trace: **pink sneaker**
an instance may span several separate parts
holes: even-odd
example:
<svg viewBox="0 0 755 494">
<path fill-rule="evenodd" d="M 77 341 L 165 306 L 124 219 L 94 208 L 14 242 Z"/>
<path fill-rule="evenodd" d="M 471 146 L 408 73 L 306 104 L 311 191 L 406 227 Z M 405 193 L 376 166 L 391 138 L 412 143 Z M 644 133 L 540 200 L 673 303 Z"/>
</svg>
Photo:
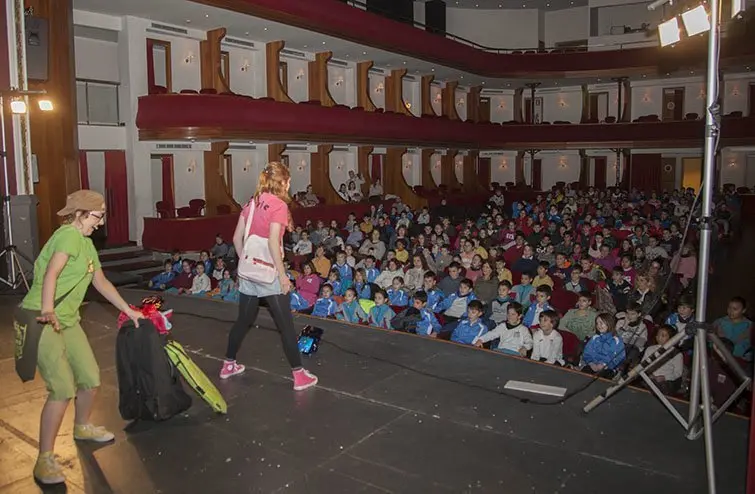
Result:
<svg viewBox="0 0 755 494">
<path fill-rule="evenodd" d="M 245 366 L 238 364 L 235 360 L 233 361 L 225 360 L 222 368 L 220 372 L 220 379 L 227 379 L 235 375 L 242 374 L 245 370 Z"/>
<path fill-rule="evenodd" d="M 318 383 L 318 378 L 305 369 L 303 368 L 293 371 L 294 385 L 294 391 L 301 391 L 314 386 Z"/>
</svg>

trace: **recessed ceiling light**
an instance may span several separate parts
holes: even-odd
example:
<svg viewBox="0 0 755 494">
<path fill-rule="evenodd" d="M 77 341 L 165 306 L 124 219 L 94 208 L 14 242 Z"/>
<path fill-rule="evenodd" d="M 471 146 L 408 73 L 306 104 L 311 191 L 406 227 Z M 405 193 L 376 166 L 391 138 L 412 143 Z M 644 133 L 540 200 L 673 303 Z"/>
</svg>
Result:
<svg viewBox="0 0 755 494">
<path fill-rule="evenodd" d="M 475 7 L 478 8 L 479 6 L 479 4 L 475 4 Z"/>
<path fill-rule="evenodd" d="M 325 45 L 326 43 L 326 41 L 323 41 L 322 44 Z"/>
<path fill-rule="evenodd" d="M 403 64 L 406 65 L 407 63 L 407 61 L 403 61 Z"/>
<path fill-rule="evenodd" d="M 692 75 L 695 73 L 694 70 L 691 70 L 690 73 Z"/>
<path fill-rule="evenodd" d="M 570 5 L 574 5 L 574 2 L 572 1 L 571 0 Z"/>
<path fill-rule="evenodd" d="M 642 74 L 642 78 L 646 78 L 646 75 L 644 74 Z"/>
<path fill-rule="evenodd" d="M 251 34 L 249 32 L 245 32 L 245 36 L 249 36 Z"/>
<path fill-rule="evenodd" d="M 500 4 L 499 3 L 498 8 L 502 8 L 502 4 Z"/>
<path fill-rule="evenodd" d="M 601 82 L 601 79 L 599 78 L 598 77 L 597 82 Z"/>
<path fill-rule="evenodd" d="M 363 51 L 363 55 L 367 55 L 367 52 L 365 51 Z"/>
<path fill-rule="evenodd" d="M 186 19 L 185 23 L 186 22 L 188 24 L 192 23 L 191 22 L 191 21 L 190 19 Z"/>
<path fill-rule="evenodd" d="M 431 71 L 434 72 L 435 70 L 435 68 L 431 68 Z"/>
<path fill-rule="evenodd" d="M 303 44 L 303 48 L 307 48 L 309 46 L 305 44 L 304 46 Z"/>
<path fill-rule="evenodd" d="M 266 31 L 269 29 L 266 27 L 265 26 L 263 30 Z"/>
<path fill-rule="evenodd" d="M 205 14 L 205 18 L 209 18 L 209 14 Z"/>
<path fill-rule="evenodd" d="M 745 67 L 747 71 L 750 71 L 751 69 L 751 67 L 749 66 L 747 66 Z"/>
<path fill-rule="evenodd" d="M 487 83 L 484 81 L 482 81 L 481 84 L 484 85 Z"/>
<path fill-rule="evenodd" d="M 670 76 L 670 72 L 669 74 L 667 71 L 666 76 Z"/>
<path fill-rule="evenodd" d="M 550 7 L 550 3 L 546 3 L 546 7 Z"/>
<path fill-rule="evenodd" d="M 507 83 L 507 87 L 510 87 L 512 85 L 509 83 Z"/>
<path fill-rule="evenodd" d="M 464 79 L 464 76 L 462 75 L 461 74 L 460 79 Z"/>
</svg>

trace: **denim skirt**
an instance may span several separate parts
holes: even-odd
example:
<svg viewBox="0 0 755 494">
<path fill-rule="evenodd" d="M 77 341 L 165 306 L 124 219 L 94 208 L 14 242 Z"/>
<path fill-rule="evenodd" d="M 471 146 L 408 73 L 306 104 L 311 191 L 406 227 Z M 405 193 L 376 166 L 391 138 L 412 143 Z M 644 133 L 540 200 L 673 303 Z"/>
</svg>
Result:
<svg viewBox="0 0 755 494">
<path fill-rule="evenodd" d="M 279 277 L 276 277 L 274 281 L 268 284 L 255 282 L 241 278 L 239 278 L 239 292 L 247 296 L 264 297 L 282 294 Z"/>
</svg>

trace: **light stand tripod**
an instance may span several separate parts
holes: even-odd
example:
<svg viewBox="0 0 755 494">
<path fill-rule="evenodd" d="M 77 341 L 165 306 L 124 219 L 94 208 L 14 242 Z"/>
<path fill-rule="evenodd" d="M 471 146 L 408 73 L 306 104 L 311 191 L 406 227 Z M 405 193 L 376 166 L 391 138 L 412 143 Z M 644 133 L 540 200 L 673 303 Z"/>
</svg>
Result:
<svg viewBox="0 0 755 494">
<path fill-rule="evenodd" d="M 8 271 L 7 278 L 0 277 L 0 282 L 13 290 L 17 290 L 23 286 L 28 292 L 29 288 L 28 279 L 21 261 L 25 261 L 28 266 L 33 266 L 33 261 L 18 250 L 14 243 L 11 207 L 11 200 L 5 130 L 5 97 L 20 97 L 32 95 L 46 94 L 46 91 L 26 91 L 12 89 L 8 91 L 0 91 L 0 130 L 1 140 L 0 157 L 2 158 L 4 185 L 2 200 L 4 212 L 3 219 L 7 242 L 0 252 L 0 258 L 5 260 Z M 22 114 L 27 110 L 24 102 Z"/>
<path fill-rule="evenodd" d="M 745 373 L 719 339 L 705 326 L 709 267 L 713 221 L 713 189 L 715 169 L 715 157 L 719 134 L 718 78 L 721 10 L 719 0 L 710 0 L 710 29 L 708 46 L 705 145 L 702 192 L 702 211 L 700 225 L 700 244 L 697 274 L 698 278 L 695 322 L 646 358 L 625 377 L 619 377 L 616 384 L 594 399 L 583 408 L 586 413 L 592 410 L 609 397 L 622 389 L 639 376 L 643 378 L 649 387 L 684 428 L 688 439 L 696 439 L 704 435 L 709 494 L 715 494 L 716 488 L 712 425 L 751 383 L 750 377 Z M 646 374 L 657 368 L 673 354 L 674 347 L 694 333 L 694 348 L 688 417 L 686 421 Z M 714 350 L 743 382 L 714 415 L 712 409 L 708 365 L 707 341 L 711 341 Z M 648 7 L 652 10 L 670 0 L 658 0 Z"/>
</svg>

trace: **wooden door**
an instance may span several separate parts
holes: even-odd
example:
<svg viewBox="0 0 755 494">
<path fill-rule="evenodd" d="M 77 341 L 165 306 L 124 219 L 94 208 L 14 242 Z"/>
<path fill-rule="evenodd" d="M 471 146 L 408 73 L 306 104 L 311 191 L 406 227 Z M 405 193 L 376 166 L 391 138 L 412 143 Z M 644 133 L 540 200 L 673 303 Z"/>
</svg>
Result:
<svg viewBox="0 0 755 494">
<path fill-rule="evenodd" d="M 118 246 L 127 244 L 129 240 L 129 221 L 128 190 L 127 169 L 125 151 L 119 150 L 115 151 L 105 151 L 105 174 L 107 221 L 107 246 Z"/>
<path fill-rule="evenodd" d="M 662 101 L 663 107 L 662 121 L 667 121 L 682 120 L 684 115 L 684 88 L 664 88 Z"/>
<path fill-rule="evenodd" d="M 682 158 L 682 187 L 687 188 L 692 188 L 696 190 L 699 188 L 702 180 L 702 165 L 703 159 L 700 157 L 696 157 L 692 158 Z"/>
<path fill-rule="evenodd" d="M 662 162 L 661 189 L 664 191 L 672 191 L 676 189 L 676 158 L 670 157 L 666 157 L 662 158 Z"/>
<path fill-rule="evenodd" d="M 488 97 L 481 97 L 479 104 L 479 121 L 482 123 L 486 123 L 490 122 L 491 115 L 490 98 Z"/>
</svg>

